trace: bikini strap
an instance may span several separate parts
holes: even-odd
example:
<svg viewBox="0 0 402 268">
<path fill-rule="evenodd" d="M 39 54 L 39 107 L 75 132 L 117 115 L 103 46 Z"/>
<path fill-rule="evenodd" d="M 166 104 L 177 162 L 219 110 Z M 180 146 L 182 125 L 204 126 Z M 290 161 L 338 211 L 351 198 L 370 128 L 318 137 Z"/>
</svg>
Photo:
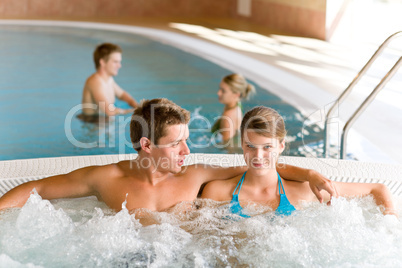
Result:
<svg viewBox="0 0 402 268">
<path fill-rule="evenodd" d="M 238 189 L 238 193 L 240 192 L 242 185 L 243 184 L 246 172 L 245 172 L 239 181 L 235 189 L 234 190 L 232 195 L 235 195 L 236 190 Z"/>
<path fill-rule="evenodd" d="M 285 192 L 281 178 L 279 174 L 280 173 L 277 173 L 278 179 L 278 186 L 279 194 L 281 194 L 281 188 L 284 195 L 285 193 Z"/>
<path fill-rule="evenodd" d="M 241 110 L 242 111 L 243 111 L 243 107 L 241 102 L 240 100 L 237 104 L 238 106 Z"/>
</svg>

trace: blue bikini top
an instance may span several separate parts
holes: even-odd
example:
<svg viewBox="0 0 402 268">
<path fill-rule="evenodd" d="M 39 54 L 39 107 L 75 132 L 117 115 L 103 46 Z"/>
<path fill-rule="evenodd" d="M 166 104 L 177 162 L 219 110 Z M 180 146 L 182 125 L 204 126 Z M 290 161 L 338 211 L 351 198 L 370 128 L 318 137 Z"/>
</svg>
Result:
<svg viewBox="0 0 402 268">
<path fill-rule="evenodd" d="M 278 215 L 283 215 L 287 216 L 291 214 L 292 212 L 296 210 L 294 206 L 290 203 L 286 196 L 282 182 L 280 177 L 278 173 L 278 186 L 280 197 L 280 202 L 275 212 Z M 240 192 L 242 184 L 243 184 L 246 172 L 245 172 L 239 181 L 236 187 L 233 192 L 232 197 L 232 199 L 230 203 L 230 209 L 231 213 L 236 214 L 237 214 L 242 217 L 249 218 L 250 216 L 243 213 L 243 209 L 240 205 L 238 196 Z M 281 193 L 281 189 L 282 191 L 284 193 Z M 237 195 L 236 193 L 237 190 Z"/>
</svg>

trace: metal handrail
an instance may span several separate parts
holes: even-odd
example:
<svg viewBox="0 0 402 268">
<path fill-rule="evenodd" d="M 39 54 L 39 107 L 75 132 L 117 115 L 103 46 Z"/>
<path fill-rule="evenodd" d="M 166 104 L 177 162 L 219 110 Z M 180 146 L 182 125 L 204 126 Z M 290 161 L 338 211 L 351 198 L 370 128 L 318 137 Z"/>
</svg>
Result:
<svg viewBox="0 0 402 268">
<path fill-rule="evenodd" d="M 332 116 L 336 109 L 346 98 L 350 94 L 352 90 L 362 77 L 368 70 L 374 62 L 391 41 L 397 36 L 402 35 L 402 30 L 389 36 L 379 47 L 369 60 L 352 81 L 349 85 L 342 93 L 331 107 L 328 112 L 325 119 L 324 132 L 324 144 L 323 157 L 329 157 L 330 151 L 330 131 L 329 122 Z M 384 77 L 381 81 L 369 96 L 357 110 L 353 116 L 349 120 L 343 131 L 341 143 L 341 158 L 343 159 L 346 153 L 346 144 L 345 140 L 350 127 L 358 117 L 372 101 L 378 93 L 385 85 L 393 75 L 394 73 L 390 76 L 389 74 L 396 68 L 395 72 L 399 67 L 401 58 L 393 67 Z"/>
<path fill-rule="evenodd" d="M 341 159 L 345 159 L 346 155 L 346 149 L 347 137 L 349 130 L 353 124 L 357 119 L 365 110 L 372 102 L 380 91 L 384 88 L 385 84 L 392 78 L 402 64 L 402 57 L 399 58 L 399 59 L 386 75 L 383 78 L 380 82 L 372 92 L 364 101 L 350 118 L 344 126 L 341 138 L 341 146 L 340 155 Z"/>
</svg>

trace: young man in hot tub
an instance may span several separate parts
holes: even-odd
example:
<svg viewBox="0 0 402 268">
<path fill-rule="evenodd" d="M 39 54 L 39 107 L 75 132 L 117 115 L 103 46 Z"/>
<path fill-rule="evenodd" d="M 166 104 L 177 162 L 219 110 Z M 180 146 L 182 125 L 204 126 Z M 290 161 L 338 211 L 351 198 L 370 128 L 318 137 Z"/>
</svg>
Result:
<svg viewBox="0 0 402 268">
<path fill-rule="evenodd" d="M 93 56 L 96 69 L 96 72 L 87 79 L 83 90 L 82 103 L 83 107 L 82 112 L 78 117 L 84 121 L 89 122 L 97 122 L 99 115 L 108 116 L 113 116 L 123 114 L 131 113 L 134 109 L 122 109 L 114 106 L 115 100 L 116 97 L 128 103 L 131 107 L 135 108 L 139 105 L 134 98 L 117 84 L 113 78 L 118 72 L 121 67 L 122 53 L 122 49 L 117 45 L 109 43 L 104 43 L 96 47 Z"/>
<path fill-rule="evenodd" d="M 296 208 L 300 201 L 317 201 L 316 196 L 311 192 L 309 187 L 303 183 L 295 181 L 288 181 L 282 180 L 277 168 L 277 162 L 278 158 L 285 148 L 285 140 L 286 132 L 284 120 L 275 110 L 267 107 L 259 106 L 254 108 L 246 113 L 241 123 L 240 132 L 244 157 L 248 167 L 247 171 L 232 178 L 227 180 L 220 180 L 209 182 L 204 188 L 202 194 L 202 198 L 209 198 L 218 201 L 230 201 L 229 209 L 231 213 L 237 214 L 246 218 L 250 216 L 243 208 L 249 204 L 262 204 L 273 210 L 280 215 L 290 215 Z M 376 183 L 354 183 L 334 182 L 338 195 L 351 197 L 358 196 L 372 195 L 378 205 L 382 207 L 384 214 L 396 214 L 393 203 L 392 197 L 388 189 L 384 184 Z M 324 199 L 329 202 L 330 196 L 324 193 Z"/>
<path fill-rule="evenodd" d="M 67 174 L 54 176 L 36 181 L 27 182 L 11 190 L 0 198 L 0 209 L 12 207 L 22 207 L 28 199 L 34 188 L 43 199 L 69 198 L 73 197 L 96 196 L 117 212 L 122 209 L 122 203 L 126 200 L 126 206 L 129 211 L 142 208 L 154 211 L 165 211 L 183 201 L 193 201 L 197 198 L 200 188 L 203 184 L 213 180 L 232 178 L 246 171 L 246 167 L 230 167 L 226 168 L 201 164 L 187 166 L 183 166 L 185 158 L 190 152 L 186 142 L 189 136 L 188 124 L 190 117 L 190 113 L 167 99 L 153 99 L 142 102 L 133 114 L 130 129 L 133 146 L 138 152 L 138 157 L 134 160 L 126 161 L 100 166 L 91 166 L 78 169 Z M 298 179 L 302 181 L 309 180 L 312 188 L 320 200 L 321 197 L 320 190 L 324 189 L 336 197 L 336 191 L 333 187 L 331 181 L 314 171 L 291 166 L 277 169 L 283 178 Z"/>
</svg>

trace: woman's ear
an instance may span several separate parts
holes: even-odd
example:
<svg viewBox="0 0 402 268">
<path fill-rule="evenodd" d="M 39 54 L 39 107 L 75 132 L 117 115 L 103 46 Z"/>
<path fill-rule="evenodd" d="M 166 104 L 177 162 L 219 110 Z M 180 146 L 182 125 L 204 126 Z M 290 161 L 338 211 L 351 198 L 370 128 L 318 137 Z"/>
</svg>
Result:
<svg viewBox="0 0 402 268">
<path fill-rule="evenodd" d="M 284 151 L 286 143 L 285 144 L 285 139 L 284 139 L 280 142 L 279 147 L 280 145 L 280 154 Z"/>
<path fill-rule="evenodd" d="M 148 138 L 144 137 L 143 136 L 140 140 L 141 150 L 143 150 L 145 152 L 150 153 L 151 151 L 151 142 Z"/>
</svg>

